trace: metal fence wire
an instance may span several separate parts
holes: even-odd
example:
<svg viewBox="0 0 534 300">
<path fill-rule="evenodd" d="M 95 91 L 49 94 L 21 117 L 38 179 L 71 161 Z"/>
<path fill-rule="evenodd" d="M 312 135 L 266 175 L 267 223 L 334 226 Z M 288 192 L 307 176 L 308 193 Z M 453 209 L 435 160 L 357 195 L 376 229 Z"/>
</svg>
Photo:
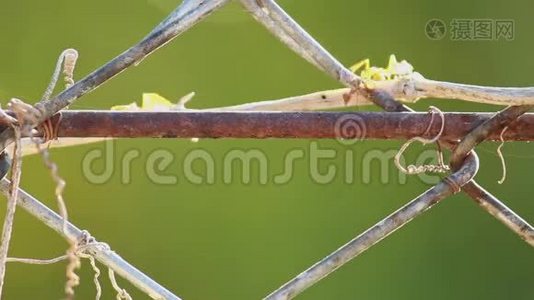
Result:
<svg viewBox="0 0 534 300">
<path fill-rule="evenodd" d="M 227 4 L 230 0 L 186 0 L 141 41 L 79 81 L 74 82 L 72 78 L 77 52 L 71 50 L 63 53 L 54 74 L 51 87 L 36 105 L 28 105 L 19 100 L 12 100 L 8 110 L 2 111 L 0 140 L 2 149 L 15 143 L 11 180 L 4 178 L 9 169 L 9 159 L 6 150 L 0 156 L 2 178 L 0 188 L 8 198 L 8 211 L 5 219 L 0 250 L 0 294 L 4 278 L 6 261 L 45 264 L 69 259 L 66 292 L 68 298 L 74 298 L 74 288 L 80 281 L 74 272 L 81 257 L 89 259 L 95 271 L 96 299 L 100 297 L 101 289 L 98 280 L 100 274 L 95 259 L 109 269 L 109 277 L 120 299 L 130 299 L 128 293 L 116 284 L 114 272 L 154 299 L 181 299 L 124 260 L 107 245 L 98 241 L 87 232 L 69 222 L 62 198 L 63 181 L 57 172 L 57 166 L 49 161 L 46 149 L 39 149 L 57 184 L 56 196 L 60 205 L 60 214 L 56 213 L 19 187 L 21 157 L 20 153 L 21 137 L 32 137 L 37 145 L 44 141 L 59 137 L 89 137 L 274 138 L 338 138 L 338 121 L 345 118 L 359 121 L 365 129 L 365 136 L 357 136 L 349 132 L 347 138 L 375 139 L 405 139 L 437 144 L 440 149 L 450 150 L 452 154 L 449 165 L 426 167 L 409 166 L 404 170 L 409 173 L 440 170 L 447 173 L 444 179 L 280 287 L 264 299 L 292 299 L 445 198 L 462 191 L 529 244 L 534 246 L 534 228 L 499 200 L 474 181 L 479 165 L 478 157 L 473 149 L 484 140 L 534 140 L 534 115 L 525 114 L 534 103 L 534 88 L 503 88 L 475 86 L 430 80 L 415 72 L 380 80 L 359 76 L 345 67 L 301 27 L 273 0 L 239 0 L 247 11 L 286 45 L 306 60 L 341 83 L 347 88 L 276 100 L 208 110 L 190 110 L 184 107 L 188 99 L 184 99 L 178 111 L 157 112 L 101 111 L 68 111 L 64 109 L 79 98 L 129 67 L 138 64 L 147 56 L 215 11 Z M 7 253 L 16 204 L 64 237 L 72 245 L 67 255 L 49 260 L 8 258 Z M 429 112 L 414 112 L 403 103 L 412 103 L 421 98 L 450 98 L 509 106 L 498 113 L 443 113 L 436 109 Z M 379 105 L 385 112 L 370 113 L 308 112 L 303 111 L 369 104 Z M 67 88 L 56 96 L 50 97 L 60 72 L 66 77 Z"/>
</svg>

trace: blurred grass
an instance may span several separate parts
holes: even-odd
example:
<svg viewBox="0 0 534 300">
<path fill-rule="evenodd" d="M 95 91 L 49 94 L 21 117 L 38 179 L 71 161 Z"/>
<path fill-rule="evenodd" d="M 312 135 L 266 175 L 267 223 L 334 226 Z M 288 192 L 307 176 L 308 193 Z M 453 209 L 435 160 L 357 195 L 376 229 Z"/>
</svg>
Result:
<svg viewBox="0 0 534 300">
<path fill-rule="evenodd" d="M 399 185 L 396 178 L 382 185 L 378 168 L 373 171 L 371 184 L 361 181 L 360 161 L 357 157 L 355 182 L 347 185 L 339 173 L 333 183 L 321 186 L 310 179 L 307 158 L 296 163 L 294 178 L 285 185 L 234 182 L 226 186 L 222 180 L 223 156 L 233 149 L 259 149 L 269 157 L 269 175 L 283 172 L 284 156 L 293 149 L 309 149 L 309 140 L 202 140 L 195 145 L 187 140 L 122 140 L 115 143 L 115 171 L 107 184 L 95 185 L 84 179 L 81 163 L 85 154 L 94 148 L 103 149 L 103 144 L 56 150 L 52 154 L 68 184 L 66 194 L 71 220 L 114 248 L 122 256 L 185 299 L 257 299 L 265 295 L 429 187 L 410 177 L 407 184 Z M 473 1 L 404 1 L 280 0 L 280 4 L 346 65 L 368 56 L 375 64 L 384 65 L 390 52 L 407 59 L 428 78 L 489 85 L 512 86 L 533 85 L 531 50 L 534 44 L 530 30 L 534 25 L 530 13 L 534 6 L 531 2 Z M 534 289 L 529 280 L 534 274 L 534 251 L 462 194 L 442 203 L 302 295 L 301 299 L 426 299 L 504 299 L 530 299 Z M 233 3 L 144 61 L 138 68 L 132 68 L 74 104 L 71 109 L 104 108 L 139 100 L 143 92 L 157 92 L 174 101 L 192 90 L 198 92 L 193 107 L 210 107 L 283 97 L 339 86 L 281 45 Z M 5 2 L 0 9 L 0 99 L 18 97 L 32 102 L 39 97 L 46 85 L 58 54 L 66 47 L 74 47 L 80 51 L 78 79 L 137 41 L 171 10 L 179 1 L 46 1 L 24 0 Z M 531 189 L 532 145 L 510 142 L 504 149 L 509 171 L 505 185 L 497 185 L 501 171 L 494 144 L 482 145 L 479 181 L 527 219 L 534 220 L 534 204 L 528 196 Z M 431 41 L 423 34 L 426 21 L 430 19 L 474 18 L 515 19 L 517 36 L 514 41 L 471 42 Z M 5 299 L 62 299 L 64 265 L 40 266 L 8 265 Z M 17 215 L 11 256 L 50 257 L 64 253 L 67 244 L 20 209 Z M 216 183 L 212 185 L 193 185 L 182 175 L 183 159 L 192 149 L 206 149 L 216 160 Z M 38 156 L 24 161 L 23 187 L 55 208 L 52 183 Z M 154 185 L 145 173 L 146 158 L 156 149 L 168 149 L 176 158 L 166 172 L 178 176 L 178 185 Z M 320 148 L 336 149 L 338 155 L 334 162 L 340 169 L 345 151 L 355 151 L 358 157 L 373 149 L 397 149 L 399 142 L 362 142 L 348 148 L 334 141 L 319 141 Z M 414 108 L 422 110 L 435 104 L 445 111 L 496 111 L 496 107 L 441 100 L 419 102 Z M 121 157 L 133 148 L 139 150 L 142 157 L 132 163 L 132 183 L 121 184 Z M 85 262 L 77 299 L 94 298 L 93 275 Z M 136 299 L 146 299 L 136 289 L 121 281 Z M 106 300 L 112 297 L 111 288 L 102 275 Z"/>
</svg>

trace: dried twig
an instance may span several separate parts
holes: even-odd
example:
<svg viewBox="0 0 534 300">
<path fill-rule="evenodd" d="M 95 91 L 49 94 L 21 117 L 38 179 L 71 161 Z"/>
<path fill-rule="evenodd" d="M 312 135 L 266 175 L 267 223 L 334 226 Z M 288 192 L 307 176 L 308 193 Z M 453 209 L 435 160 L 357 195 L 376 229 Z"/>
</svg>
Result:
<svg viewBox="0 0 534 300">
<path fill-rule="evenodd" d="M 496 87 L 462 84 L 426 79 L 420 73 L 416 72 L 409 76 L 394 80 L 378 81 L 366 80 L 366 83 L 354 91 L 349 88 L 344 88 L 314 92 L 308 95 L 297 96 L 263 103 L 252 103 L 245 106 L 280 105 L 290 104 L 294 106 L 299 105 L 313 109 L 330 109 L 352 106 L 373 105 L 372 99 L 365 87 L 371 87 L 375 90 L 380 90 L 392 95 L 395 99 L 404 103 L 414 103 L 422 99 L 453 99 L 471 102 L 504 106 L 530 105 L 534 105 L 534 87 Z M 312 103 L 306 103 L 307 98 Z"/>
<path fill-rule="evenodd" d="M 18 125 L 14 125 L 15 141 L 14 156 L 11 176 L 12 184 L 11 188 L 8 193 L 6 189 L 6 197 L 8 197 L 6 212 L 3 225 L 0 248 L 0 299 L 2 294 L 6 268 L 6 263 L 12 232 L 15 214 L 17 206 L 17 190 L 20 184 L 21 175 L 22 153 L 20 141 L 21 141 L 21 129 Z"/>
<path fill-rule="evenodd" d="M 226 107 L 210 109 L 211 110 L 313 110 L 334 109 L 355 106 L 365 106 L 374 104 L 368 91 L 364 86 L 372 86 L 374 90 L 380 90 L 392 95 L 395 99 L 404 103 L 414 103 L 422 99 L 443 99 L 448 100 L 453 99 L 479 103 L 504 106 L 513 105 L 534 105 L 534 87 L 527 87 L 507 88 L 469 85 L 425 79 L 421 74 L 415 73 L 409 77 L 386 81 L 367 81 L 365 85 L 355 90 L 344 88 L 320 91 L 276 100 L 261 101 Z"/>
</svg>

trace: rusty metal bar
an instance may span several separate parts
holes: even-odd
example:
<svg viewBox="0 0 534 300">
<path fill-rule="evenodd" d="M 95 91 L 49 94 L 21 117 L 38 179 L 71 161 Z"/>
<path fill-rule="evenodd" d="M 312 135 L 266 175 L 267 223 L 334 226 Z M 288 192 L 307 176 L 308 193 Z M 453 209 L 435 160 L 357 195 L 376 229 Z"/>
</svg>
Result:
<svg viewBox="0 0 534 300">
<path fill-rule="evenodd" d="M 432 117 L 427 113 L 404 112 L 400 113 L 390 112 L 132 112 L 110 111 L 72 111 L 61 112 L 61 121 L 57 114 L 52 121 L 58 124 L 58 137 L 114 137 L 131 138 L 142 137 L 187 138 L 193 137 L 206 138 L 333 138 L 384 139 L 406 139 L 422 135 L 426 130 Z M 492 117 L 491 113 L 445 113 L 446 126 L 441 140 L 457 142 L 479 125 Z M 526 114 L 511 124 L 503 136 L 505 140 L 516 141 L 534 141 L 534 114 Z M 440 123 L 435 121 L 432 128 L 424 137 L 431 138 L 439 131 Z M 500 140 L 500 132 L 495 132 L 489 135 L 488 140 Z"/>
</svg>

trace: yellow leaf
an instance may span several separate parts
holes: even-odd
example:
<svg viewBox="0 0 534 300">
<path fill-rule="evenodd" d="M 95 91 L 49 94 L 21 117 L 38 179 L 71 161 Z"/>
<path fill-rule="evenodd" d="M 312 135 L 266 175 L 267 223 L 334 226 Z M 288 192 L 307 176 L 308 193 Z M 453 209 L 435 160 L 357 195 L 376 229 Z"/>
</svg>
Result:
<svg viewBox="0 0 534 300">
<path fill-rule="evenodd" d="M 168 111 L 172 109 L 172 108 L 176 105 L 171 102 L 165 98 L 156 93 L 145 93 L 143 94 L 141 110 L 158 111 Z"/>
<path fill-rule="evenodd" d="M 137 104 L 137 103 L 134 102 L 126 105 L 119 105 L 113 106 L 112 105 L 111 110 L 122 111 L 136 111 L 140 109 Z"/>
</svg>

